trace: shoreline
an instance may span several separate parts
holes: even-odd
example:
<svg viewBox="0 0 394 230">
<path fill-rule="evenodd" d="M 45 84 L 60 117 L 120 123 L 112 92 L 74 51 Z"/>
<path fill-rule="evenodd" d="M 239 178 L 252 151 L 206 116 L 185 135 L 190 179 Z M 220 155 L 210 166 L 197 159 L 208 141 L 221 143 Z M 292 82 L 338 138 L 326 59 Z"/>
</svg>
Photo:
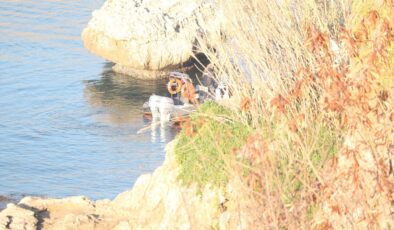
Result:
<svg viewBox="0 0 394 230">
<path fill-rule="evenodd" d="M 189 229 L 197 226 L 201 229 L 210 229 L 218 224 L 221 213 L 220 208 L 223 201 L 223 191 L 206 186 L 199 195 L 196 186 L 183 186 L 178 179 L 179 167 L 174 156 L 174 144 L 176 139 L 167 144 L 164 163 L 151 173 L 140 175 L 131 189 L 118 194 L 113 200 L 105 199 L 94 201 L 84 196 L 65 197 L 57 199 L 53 198 L 30 196 L 23 197 L 14 205 L 8 197 L 4 196 L 4 203 L 8 203 L 5 209 L 0 211 L 0 229 L 169 229 Z M 93 12 L 90 21 L 81 34 L 84 45 L 87 50 L 116 64 L 112 69 L 116 72 L 128 75 L 141 75 L 144 80 L 152 80 L 162 77 L 167 70 L 180 67 L 187 68 L 186 64 L 190 62 L 194 55 L 194 44 L 202 29 L 213 39 L 219 39 L 222 20 L 222 15 L 217 13 L 217 6 L 213 4 L 205 4 L 198 2 L 192 5 L 180 2 L 170 6 L 160 3 L 143 6 L 149 8 L 148 12 L 142 11 L 135 3 L 124 1 L 106 1 L 100 9 Z M 156 17 L 160 19 L 159 24 L 152 23 Z M 141 24 L 147 32 L 141 33 Z M 175 28 L 168 26 L 174 24 Z"/>
<path fill-rule="evenodd" d="M 84 196 L 75 196 L 58 199 L 27 196 L 21 199 L 18 204 L 8 204 L 6 209 L 0 211 L 0 229 L 126 229 L 165 229 L 169 228 L 182 229 L 189 229 L 197 223 L 204 229 L 212 226 L 219 216 L 218 209 L 222 195 L 219 190 L 206 188 L 201 195 L 197 195 L 196 187 L 185 187 L 177 180 L 179 168 L 175 160 L 173 151 L 175 140 L 166 145 L 166 154 L 164 163 L 156 169 L 153 173 L 141 175 L 130 190 L 122 192 L 113 200 L 106 199 L 93 201 Z"/>
</svg>

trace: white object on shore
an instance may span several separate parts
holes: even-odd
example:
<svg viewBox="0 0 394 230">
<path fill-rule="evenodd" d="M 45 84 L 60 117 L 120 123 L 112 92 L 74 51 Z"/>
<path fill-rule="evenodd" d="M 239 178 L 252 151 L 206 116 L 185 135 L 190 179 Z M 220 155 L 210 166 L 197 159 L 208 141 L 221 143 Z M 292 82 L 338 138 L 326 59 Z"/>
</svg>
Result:
<svg viewBox="0 0 394 230">
<path fill-rule="evenodd" d="M 217 101 L 223 99 L 228 99 L 230 98 L 229 93 L 228 87 L 224 82 L 220 82 L 218 86 L 215 90 L 215 100 Z"/>
<path fill-rule="evenodd" d="M 172 99 L 167 97 L 164 97 L 156 95 L 151 95 L 153 96 L 150 96 L 148 104 L 152 114 L 153 119 L 160 118 L 161 123 L 165 122 L 169 122 L 171 118 L 171 114 L 174 109 L 174 103 Z"/>
<path fill-rule="evenodd" d="M 171 98 L 163 97 L 162 96 L 159 107 L 160 116 L 160 120 L 162 124 L 165 123 L 169 122 L 171 120 L 171 116 L 174 109 L 174 103 L 172 99 Z"/>
<path fill-rule="evenodd" d="M 156 95 L 151 95 L 153 96 L 150 96 L 148 103 L 150 110 L 152 114 L 153 119 L 158 118 L 160 118 L 159 106 L 160 104 L 160 97 Z"/>
</svg>

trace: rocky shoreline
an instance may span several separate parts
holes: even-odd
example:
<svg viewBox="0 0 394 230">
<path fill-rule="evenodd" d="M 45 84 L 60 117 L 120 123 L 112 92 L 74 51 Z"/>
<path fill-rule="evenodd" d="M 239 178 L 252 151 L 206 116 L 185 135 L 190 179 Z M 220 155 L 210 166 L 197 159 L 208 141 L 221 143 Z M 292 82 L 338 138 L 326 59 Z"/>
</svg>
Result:
<svg viewBox="0 0 394 230">
<path fill-rule="evenodd" d="M 197 225 L 199 229 L 208 229 L 215 225 L 215 221 L 219 220 L 221 214 L 220 206 L 224 199 L 221 190 L 206 188 L 201 195 L 197 195 L 197 191 L 193 186 L 189 187 L 182 186 L 177 178 L 179 168 L 175 160 L 173 151 L 174 141 L 167 145 L 165 162 L 151 174 L 146 174 L 139 177 L 132 189 L 119 194 L 114 200 L 103 200 L 93 201 L 83 196 L 71 197 L 60 199 L 51 199 L 27 196 L 17 204 L 10 203 L 0 214 L 0 229 L 194 229 Z"/>
</svg>

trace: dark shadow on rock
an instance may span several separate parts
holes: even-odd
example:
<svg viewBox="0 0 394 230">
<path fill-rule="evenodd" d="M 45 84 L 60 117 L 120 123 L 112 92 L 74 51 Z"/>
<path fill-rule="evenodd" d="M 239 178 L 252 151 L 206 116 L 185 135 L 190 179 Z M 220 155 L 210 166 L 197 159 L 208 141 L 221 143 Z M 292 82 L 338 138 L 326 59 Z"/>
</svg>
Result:
<svg viewBox="0 0 394 230">
<path fill-rule="evenodd" d="M 202 76 L 203 73 L 205 69 L 210 63 L 210 62 L 204 53 L 197 53 L 193 55 L 196 57 L 191 57 L 189 60 L 181 64 L 182 67 L 180 71 L 183 72 L 187 73 L 192 79 L 196 79 L 198 77 Z"/>
<path fill-rule="evenodd" d="M 31 211 L 34 212 L 34 216 L 37 220 L 37 230 L 41 230 L 43 227 L 43 223 L 45 218 L 48 219 L 50 218 L 50 215 L 48 211 L 46 210 L 41 210 L 34 207 L 29 206 L 24 204 L 19 204 L 18 206 L 20 207 Z"/>
</svg>

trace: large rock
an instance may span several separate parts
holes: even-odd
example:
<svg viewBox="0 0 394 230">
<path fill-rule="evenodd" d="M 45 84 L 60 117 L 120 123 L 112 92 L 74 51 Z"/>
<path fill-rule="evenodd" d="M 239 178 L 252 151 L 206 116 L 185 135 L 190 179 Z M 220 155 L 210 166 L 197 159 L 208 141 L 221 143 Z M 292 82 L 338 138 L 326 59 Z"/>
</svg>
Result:
<svg viewBox="0 0 394 230">
<path fill-rule="evenodd" d="M 137 74 L 142 70 L 145 77 L 149 75 L 145 70 L 157 71 L 170 70 L 176 68 L 192 56 L 196 39 L 202 36 L 207 36 L 211 39 L 220 39 L 220 33 L 224 20 L 216 1 L 208 0 L 168 0 L 164 1 L 156 0 L 107 0 L 99 10 L 93 12 L 93 16 L 88 25 L 81 34 L 86 48 L 96 54 L 117 64 L 115 70 Z"/>
<path fill-rule="evenodd" d="M 35 212 L 34 211 L 29 209 L 30 208 L 24 208 L 17 206 L 13 204 L 8 204 L 6 209 L 1 212 L 0 215 L 0 230 L 7 229 L 33 230 L 38 228 L 38 220 L 35 216 Z"/>
</svg>

